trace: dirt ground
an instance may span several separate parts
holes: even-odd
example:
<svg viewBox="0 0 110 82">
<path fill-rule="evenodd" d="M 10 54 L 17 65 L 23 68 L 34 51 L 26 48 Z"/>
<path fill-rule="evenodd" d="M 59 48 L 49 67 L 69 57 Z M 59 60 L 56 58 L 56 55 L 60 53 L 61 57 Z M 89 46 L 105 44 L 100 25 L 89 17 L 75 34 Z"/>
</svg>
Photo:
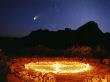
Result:
<svg viewBox="0 0 110 82">
<path fill-rule="evenodd" d="M 100 63 L 100 60 L 98 59 L 86 59 L 70 58 L 17 58 L 19 59 L 15 59 L 11 61 L 9 61 L 9 65 L 10 67 L 11 63 L 21 64 L 22 62 L 22 64 L 32 61 L 46 61 L 44 60 L 53 61 L 63 60 L 72 61 L 78 61 L 85 62 L 89 64 L 93 67 L 92 70 L 80 73 L 70 74 L 56 74 L 54 75 L 56 79 L 56 82 L 89 82 L 90 79 L 92 81 L 90 82 L 94 82 L 92 80 L 96 75 L 98 79 L 104 79 L 107 81 L 101 81 L 104 82 L 110 82 L 110 68 L 109 63 Z M 24 80 L 18 77 L 14 74 L 10 72 L 9 72 L 7 76 L 7 82 L 25 82 Z"/>
</svg>

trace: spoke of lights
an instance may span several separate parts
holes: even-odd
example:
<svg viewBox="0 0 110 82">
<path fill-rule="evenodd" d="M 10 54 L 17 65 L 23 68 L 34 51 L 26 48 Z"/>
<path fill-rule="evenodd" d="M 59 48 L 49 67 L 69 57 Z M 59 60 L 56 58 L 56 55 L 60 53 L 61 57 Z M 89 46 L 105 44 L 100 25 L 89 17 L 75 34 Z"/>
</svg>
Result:
<svg viewBox="0 0 110 82">
<path fill-rule="evenodd" d="M 50 72 L 55 73 L 60 73 L 58 74 L 63 73 L 76 73 L 83 72 L 87 71 L 91 69 L 91 66 L 88 64 L 77 62 L 71 62 L 62 61 L 58 62 L 33 62 L 26 64 L 25 65 L 25 69 L 29 70 L 38 71 L 45 72 L 46 73 Z"/>
</svg>

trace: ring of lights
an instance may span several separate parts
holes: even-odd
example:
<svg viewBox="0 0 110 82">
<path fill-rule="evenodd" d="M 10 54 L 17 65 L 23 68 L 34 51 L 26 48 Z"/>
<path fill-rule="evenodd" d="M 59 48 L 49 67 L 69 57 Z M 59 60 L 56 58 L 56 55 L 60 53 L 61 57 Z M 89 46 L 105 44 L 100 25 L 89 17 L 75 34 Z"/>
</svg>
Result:
<svg viewBox="0 0 110 82">
<path fill-rule="evenodd" d="M 61 61 L 59 62 L 31 62 L 24 65 L 25 69 L 28 70 L 32 70 L 36 72 L 39 71 L 40 72 L 49 73 L 50 72 L 58 74 L 71 73 L 76 73 L 83 72 L 87 71 L 91 69 L 91 66 L 88 64 L 77 62 L 73 62 Z"/>
</svg>

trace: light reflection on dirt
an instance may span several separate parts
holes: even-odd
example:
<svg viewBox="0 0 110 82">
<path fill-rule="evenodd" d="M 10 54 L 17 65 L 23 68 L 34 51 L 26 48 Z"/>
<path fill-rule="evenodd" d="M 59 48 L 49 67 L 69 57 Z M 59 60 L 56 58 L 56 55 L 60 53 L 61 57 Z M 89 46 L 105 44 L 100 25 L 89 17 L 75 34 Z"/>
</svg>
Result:
<svg viewBox="0 0 110 82">
<path fill-rule="evenodd" d="M 110 79 L 110 69 L 109 65 L 101 64 L 99 60 L 100 59 L 88 59 L 72 58 L 19 58 L 9 61 L 10 62 L 9 65 L 10 71 L 8 75 L 7 74 L 7 78 L 8 82 L 24 82 L 24 80 L 19 77 L 18 76 L 20 71 L 23 70 L 24 72 L 25 68 L 24 70 L 24 64 L 31 62 L 37 62 L 41 61 L 39 62 L 43 61 L 41 62 L 48 61 L 53 61 L 51 62 L 55 61 L 54 62 L 59 60 L 62 61 L 69 61 L 67 62 L 73 61 L 71 62 L 76 61 L 81 62 L 88 63 L 93 66 L 93 69 L 90 71 L 86 71 L 81 73 L 69 74 L 54 74 L 54 76 L 56 80 L 56 82 L 86 82 L 88 80 L 93 80 L 91 79 L 95 77 L 93 76 L 99 76 L 96 78 L 105 78 L 109 81 L 106 82 L 110 82 L 109 77 Z"/>
</svg>

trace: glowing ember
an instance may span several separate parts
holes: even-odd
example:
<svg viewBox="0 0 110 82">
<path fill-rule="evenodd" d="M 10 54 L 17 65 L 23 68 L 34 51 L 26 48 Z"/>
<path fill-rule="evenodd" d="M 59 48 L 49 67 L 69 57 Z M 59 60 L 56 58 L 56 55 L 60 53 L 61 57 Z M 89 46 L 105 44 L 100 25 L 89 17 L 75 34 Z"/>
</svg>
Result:
<svg viewBox="0 0 110 82">
<path fill-rule="evenodd" d="M 91 66 L 88 64 L 77 62 L 69 62 L 61 61 L 59 62 L 33 62 L 26 64 L 25 65 L 25 69 L 30 70 L 43 72 L 48 73 L 50 72 L 55 73 L 75 73 L 84 72 L 91 69 Z"/>
</svg>

